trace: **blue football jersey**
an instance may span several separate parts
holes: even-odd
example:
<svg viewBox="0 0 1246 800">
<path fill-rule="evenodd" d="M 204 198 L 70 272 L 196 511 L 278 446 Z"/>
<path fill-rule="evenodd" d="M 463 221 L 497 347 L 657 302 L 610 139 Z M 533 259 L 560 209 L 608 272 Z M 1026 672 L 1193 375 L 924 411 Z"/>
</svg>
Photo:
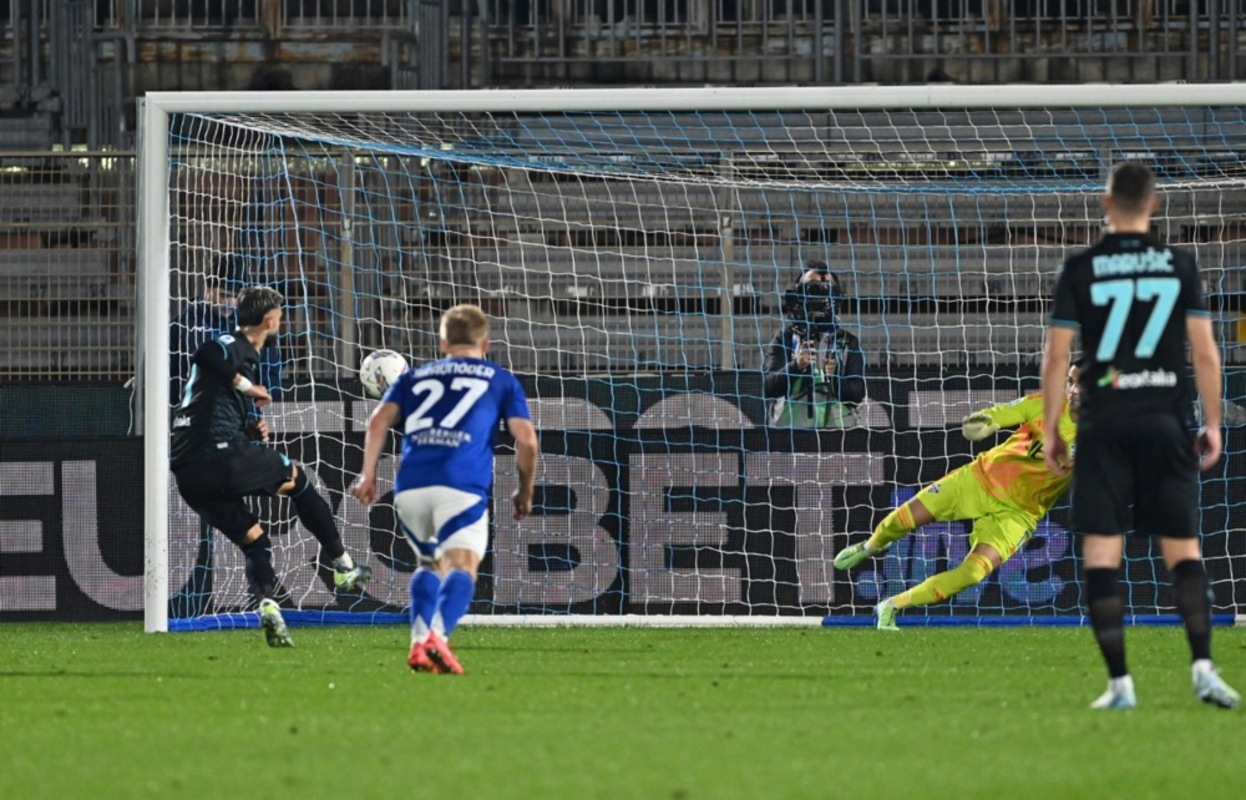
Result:
<svg viewBox="0 0 1246 800">
<path fill-rule="evenodd" d="M 487 496 L 492 486 L 494 462 L 494 441 L 500 422 L 512 418 L 531 419 L 526 396 L 521 384 L 509 370 L 488 360 L 465 357 L 451 357 L 428 363 L 404 373 L 389 388 L 382 401 L 401 407 L 400 425 L 404 436 L 400 465 L 395 484 L 395 491 L 432 486 L 446 486 Z"/>
</svg>

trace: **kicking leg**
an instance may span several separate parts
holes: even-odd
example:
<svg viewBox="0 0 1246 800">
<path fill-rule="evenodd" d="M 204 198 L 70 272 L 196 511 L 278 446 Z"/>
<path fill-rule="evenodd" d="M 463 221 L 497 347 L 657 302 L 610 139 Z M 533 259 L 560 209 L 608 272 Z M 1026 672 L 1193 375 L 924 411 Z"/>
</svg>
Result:
<svg viewBox="0 0 1246 800">
<path fill-rule="evenodd" d="M 304 472 L 295 465 L 291 480 L 281 486 L 278 492 L 291 498 L 300 521 L 320 543 L 326 554 L 331 560 L 334 573 L 334 585 L 339 591 L 356 591 L 371 578 L 372 569 L 365 565 L 355 565 L 346 551 L 329 507 L 323 498 L 311 485 Z"/>
</svg>

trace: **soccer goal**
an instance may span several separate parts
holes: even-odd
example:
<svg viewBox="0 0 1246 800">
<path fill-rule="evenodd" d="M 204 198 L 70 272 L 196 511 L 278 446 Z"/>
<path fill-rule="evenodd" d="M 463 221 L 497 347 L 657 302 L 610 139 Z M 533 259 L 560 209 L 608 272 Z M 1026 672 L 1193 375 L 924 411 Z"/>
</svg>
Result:
<svg viewBox="0 0 1246 800">
<path fill-rule="evenodd" d="M 229 286 L 267 283 L 287 297 L 287 328 L 260 375 L 278 399 L 265 413 L 277 442 L 329 497 L 348 548 L 376 570 L 366 595 L 334 594 L 313 540 L 283 501 L 259 501 L 293 622 L 401 621 L 415 559 L 385 502 L 367 512 L 344 492 L 359 466 L 368 403 L 356 377 L 362 356 L 384 346 L 417 361 L 437 356 L 436 320 L 456 302 L 478 302 L 493 318 L 491 356 L 518 373 L 528 389 L 542 450 L 535 515 L 516 525 L 505 511 L 516 477 L 507 441 L 500 439 L 492 539 L 472 610 L 476 622 L 867 624 L 874 602 L 962 559 L 969 545 L 963 523 L 929 525 L 848 575 L 831 569 L 832 554 L 867 535 L 889 509 L 991 444 L 969 445 L 959 435 L 960 418 L 973 410 L 1036 391 L 1047 295 L 1061 258 L 1098 236 L 1106 171 L 1120 158 L 1142 158 L 1157 170 L 1163 198 L 1157 233 L 1198 253 L 1225 357 L 1229 399 L 1244 396 L 1240 317 L 1246 249 L 1246 88 L 1237 85 L 1160 85 L 655 89 L 429 92 L 157 93 L 143 102 L 141 157 L 141 378 L 145 445 L 146 625 L 150 631 L 252 625 L 240 555 L 181 504 L 167 472 L 171 393 L 195 338 L 223 325 Z M 1041 525 L 1028 546 L 983 583 L 948 603 L 905 613 L 904 622 L 991 624 L 1078 622 L 1082 616 L 1077 566 L 1062 504 Z M 767 347 L 786 340 L 783 296 L 809 262 L 823 262 L 841 281 L 834 323 L 858 341 L 865 375 L 842 375 L 843 351 L 816 351 L 821 376 L 797 399 L 816 409 L 804 423 L 778 409 L 763 377 Z M 1203 527 L 1217 615 L 1232 617 L 1246 602 L 1246 501 L 1243 428 L 1229 427 L 1226 460 L 1204 479 Z M 1136 619 L 1162 619 L 1171 610 L 1162 565 L 1143 541 L 1128 551 L 1128 603 Z M 864 398 L 841 395 L 852 378 L 863 379 Z M 396 447 L 382 463 L 382 481 L 392 481 Z"/>
</svg>

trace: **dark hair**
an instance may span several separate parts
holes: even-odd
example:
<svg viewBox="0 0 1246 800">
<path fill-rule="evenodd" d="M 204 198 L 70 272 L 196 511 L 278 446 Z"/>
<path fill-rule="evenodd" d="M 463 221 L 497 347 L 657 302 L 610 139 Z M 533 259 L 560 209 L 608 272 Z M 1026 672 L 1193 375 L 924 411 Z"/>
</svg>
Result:
<svg viewBox="0 0 1246 800">
<path fill-rule="evenodd" d="M 262 324 L 265 316 L 272 310 L 281 308 L 283 301 L 282 295 L 274 289 L 263 286 L 251 286 L 243 289 L 239 294 L 237 300 L 237 323 L 239 327 L 250 327 Z"/>
<path fill-rule="evenodd" d="M 1108 185 L 1108 193 L 1115 207 L 1126 213 L 1141 213 L 1146 212 L 1155 193 L 1156 184 L 1153 172 L 1146 165 L 1136 161 L 1125 161 L 1118 164 L 1112 169 Z"/>
</svg>

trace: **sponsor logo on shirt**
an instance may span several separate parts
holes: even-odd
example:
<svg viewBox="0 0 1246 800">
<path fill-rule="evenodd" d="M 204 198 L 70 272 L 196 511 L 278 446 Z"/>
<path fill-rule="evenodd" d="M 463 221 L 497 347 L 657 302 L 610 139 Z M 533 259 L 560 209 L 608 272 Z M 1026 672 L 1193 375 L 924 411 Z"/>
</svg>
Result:
<svg viewBox="0 0 1246 800">
<path fill-rule="evenodd" d="M 1153 370 L 1145 370 L 1134 373 L 1122 373 L 1117 371 L 1115 367 L 1109 367 L 1108 371 L 1098 381 L 1098 386 L 1124 390 L 1143 388 L 1169 388 L 1177 386 L 1177 376 L 1173 373 L 1163 369 Z"/>
<path fill-rule="evenodd" d="M 191 417 L 188 415 L 180 415 L 175 417 L 172 423 L 172 429 L 186 428 L 190 427 L 192 423 Z"/>
<path fill-rule="evenodd" d="M 470 433 L 451 429 L 433 428 L 412 434 L 412 441 L 421 446 L 439 446 L 455 448 L 472 441 Z"/>
</svg>

